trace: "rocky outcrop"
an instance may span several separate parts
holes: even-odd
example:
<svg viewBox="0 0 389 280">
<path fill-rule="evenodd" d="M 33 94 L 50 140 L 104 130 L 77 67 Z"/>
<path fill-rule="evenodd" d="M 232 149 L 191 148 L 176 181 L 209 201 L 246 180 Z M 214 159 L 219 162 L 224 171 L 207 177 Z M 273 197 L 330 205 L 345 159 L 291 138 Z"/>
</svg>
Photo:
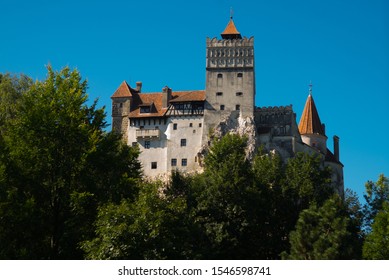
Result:
<svg viewBox="0 0 389 280">
<path fill-rule="evenodd" d="M 210 131 L 209 136 L 209 140 L 200 150 L 198 154 L 199 158 L 203 159 L 207 153 L 214 140 L 221 138 L 228 133 L 236 134 L 247 137 L 246 159 L 251 160 L 253 159 L 257 145 L 256 140 L 256 127 L 254 117 L 243 117 L 239 114 L 233 114 L 236 112 L 232 112 L 230 116 L 224 117 L 216 127 Z"/>
</svg>

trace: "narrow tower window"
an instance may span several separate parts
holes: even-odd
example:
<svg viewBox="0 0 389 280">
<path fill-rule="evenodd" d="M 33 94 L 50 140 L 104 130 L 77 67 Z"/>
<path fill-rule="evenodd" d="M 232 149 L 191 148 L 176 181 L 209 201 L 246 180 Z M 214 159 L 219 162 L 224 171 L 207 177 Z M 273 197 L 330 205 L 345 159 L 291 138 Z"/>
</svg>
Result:
<svg viewBox="0 0 389 280">
<path fill-rule="evenodd" d="M 222 87 L 223 85 L 223 74 L 219 73 L 217 76 L 217 85 L 218 87 Z"/>
</svg>

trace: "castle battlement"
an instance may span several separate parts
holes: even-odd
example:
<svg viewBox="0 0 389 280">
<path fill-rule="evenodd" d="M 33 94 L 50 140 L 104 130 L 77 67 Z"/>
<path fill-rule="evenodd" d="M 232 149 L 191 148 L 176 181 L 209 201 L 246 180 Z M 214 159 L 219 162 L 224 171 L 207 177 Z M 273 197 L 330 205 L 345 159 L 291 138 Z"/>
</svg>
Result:
<svg viewBox="0 0 389 280">
<path fill-rule="evenodd" d="M 267 106 L 261 107 L 257 107 L 255 108 L 255 112 L 257 112 L 269 114 L 276 114 L 289 113 L 293 113 L 293 110 L 292 105 L 288 105 L 290 106 L 271 106 L 265 107 Z"/>
<path fill-rule="evenodd" d="M 226 39 L 218 39 L 217 37 L 211 38 L 207 38 L 206 41 L 207 47 L 253 47 L 254 45 L 254 38 L 252 35 L 250 38 L 244 37 L 241 39 L 232 39 L 234 40 Z"/>
</svg>

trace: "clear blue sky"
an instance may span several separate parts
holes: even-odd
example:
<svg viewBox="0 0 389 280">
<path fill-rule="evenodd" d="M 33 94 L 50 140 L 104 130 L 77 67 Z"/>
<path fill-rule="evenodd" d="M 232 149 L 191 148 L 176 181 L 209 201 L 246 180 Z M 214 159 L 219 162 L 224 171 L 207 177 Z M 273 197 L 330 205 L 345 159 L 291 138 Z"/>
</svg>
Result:
<svg viewBox="0 0 389 280">
<path fill-rule="evenodd" d="M 308 84 L 312 80 L 314 97 L 321 119 L 326 125 L 329 149 L 332 149 L 332 135 L 340 136 L 340 148 L 341 160 L 344 164 L 345 186 L 354 190 L 362 197 L 365 181 L 370 180 L 376 181 L 380 173 L 389 174 L 389 1 L 385 0 L 256 0 L 208 0 L 186 1 L 129 0 L 93 1 L 71 0 L 64 1 L 40 0 L 29 1 L 25 0 L 11 1 L 0 0 L 0 25 L 2 29 L 0 40 L 0 72 L 24 73 L 36 79 L 44 79 L 46 75 L 45 65 L 49 63 L 58 70 L 67 65 L 78 69 L 88 81 L 90 99 L 99 98 L 101 106 L 106 105 L 110 122 L 110 97 L 124 79 L 134 87 L 136 81 L 143 81 L 143 92 L 160 91 L 165 84 L 176 90 L 205 89 L 205 38 L 219 36 L 229 21 L 230 7 L 233 7 L 235 24 L 244 37 L 255 36 L 256 81 L 257 91 L 256 106 L 276 106 L 292 104 L 299 121 L 308 93 Z"/>
</svg>

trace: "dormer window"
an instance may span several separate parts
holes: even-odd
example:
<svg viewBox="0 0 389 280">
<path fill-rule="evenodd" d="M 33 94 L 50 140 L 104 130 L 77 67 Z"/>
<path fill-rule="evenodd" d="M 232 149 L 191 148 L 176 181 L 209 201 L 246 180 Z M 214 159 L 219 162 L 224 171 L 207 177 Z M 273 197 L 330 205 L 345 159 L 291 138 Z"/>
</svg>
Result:
<svg viewBox="0 0 389 280">
<path fill-rule="evenodd" d="M 151 113 L 152 103 L 150 104 L 143 104 L 139 105 L 140 109 L 140 112 L 141 114 L 146 113 Z"/>
</svg>

